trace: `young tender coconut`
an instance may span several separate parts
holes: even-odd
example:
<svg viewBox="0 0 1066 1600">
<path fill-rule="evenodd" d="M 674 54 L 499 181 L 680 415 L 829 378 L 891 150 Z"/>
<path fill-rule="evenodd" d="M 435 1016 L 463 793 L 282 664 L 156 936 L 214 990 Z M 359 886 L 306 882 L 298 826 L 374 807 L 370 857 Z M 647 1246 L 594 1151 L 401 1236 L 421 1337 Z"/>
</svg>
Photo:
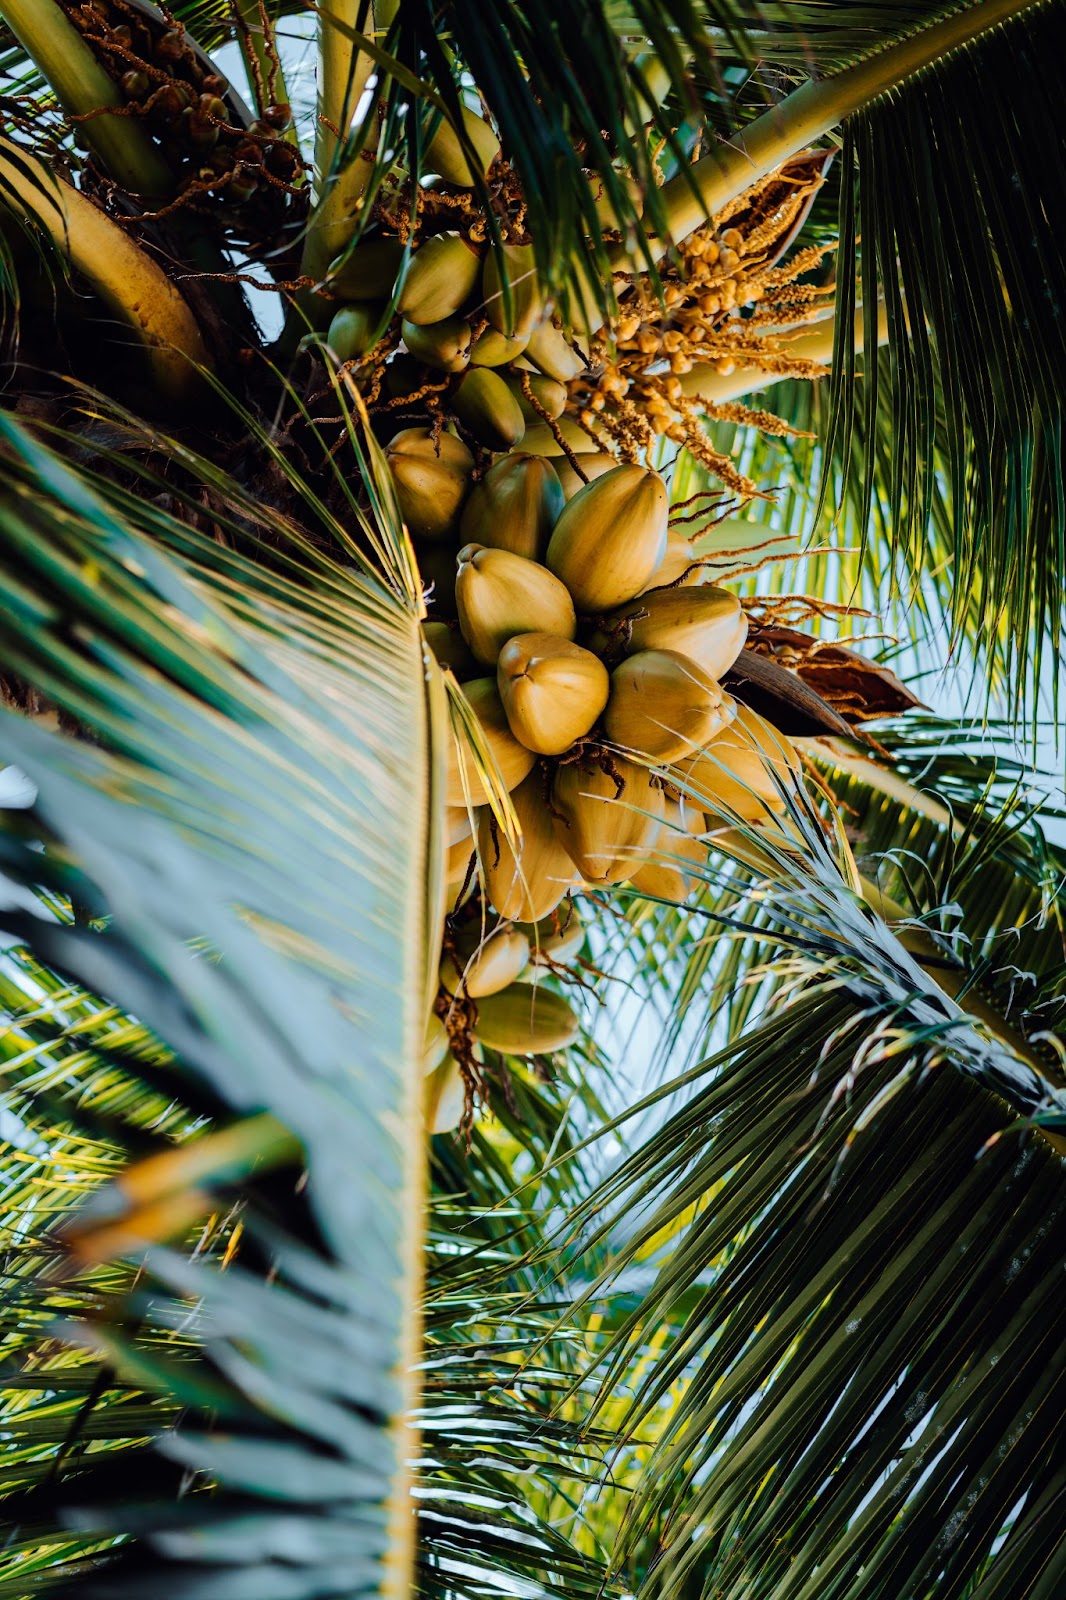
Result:
<svg viewBox="0 0 1066 1600">
<path fill-rule="evenodd" d="M 627 657 L 612 671 L 604 724 L 608 739 L 657 763 L 673 762 L 705 746 L 732 720 L 736 707 L 717 682 L 692 659 L 673 650 L 648 649 Z"/>
<path fill-rule="evenodd" d="M 634 599 L 648 584 L 665 556 L 669 503 L 666 485 L 658 473 L 635 464 L 617 466 L 588 484 L 569 500 L 553 530 L 545 559 L 547 567 L 566 584 L 580 613 L 600 613 Z"/>
<path fill-rule="evenodd" d="M 594 766 L 576 763 L 558 767 L 553 788 L 554 825 L 557 838 L 585 880 L 595 885 L 624 881 L 646 859 L 658 841 L 665 809 L 663 789 L 646 768 L 624 759 L 612 758 L 607 766 Z"/>
<path fill-rule="evenodd" d="M 482 739 L 495 760 L 504 787 L 508 792 L 517 787 L 531 770 L 536 757 L 512 735 L 494 677 L 486 677 L 465 682 L 463 689 L 478 722 Z M 486 804 L 489 797 L 483 781 L 474 763 L 474 748 L 466 729 L 453 729 L 453 737 L 449 740 L 445 798 L 448 808 L 465 808 L 468 802 L 475 807 Z"/>
<path fill-rule="evenodd" d="M 476 659 L 494 668 L 503 645 L 516 634 L 543 632 L 573 640 L 577 628 L 573 602 L 566 586 L 545 567 L 508 551 L 469 544 L 459 551 L 455 591 L 461 631 Z"/>
<path fill-rule="evenodd" d="M 714 818 L 720 807 L 750 822 L 766 821 L 769 813 L 781 814 L 786 810 L 785 792 L 797 789 L 801 771 L 800 759 L 790 742 L 772 724 L 749 708 L 739 704 L 734 721 L 703 750 L 674 767 L 682 788 L 693 795 L 695 804 L 706 808 Z"/>
<path fill-rule="evenodd" d="M 607 704 L 611 681 L 603 663 L 595 654 L 557 635 L 532 631 L 512 637 L 501 650 L 497 667 L 497 682 L 511 731 L 528 749 L 547 756 L 560 755 L 591 730 Z"/>
<path fill-rule="evenodd" d="M 483 812 L 479 820 L 478 841 L 487 898 L 501 917 L 524 923 L 538 922 L 557 907 L 576 880 L 573 862 L 557 836 L 544 798 L 542 774 L 536 769 L 512 792 L 511 801 L 521 832 L 517 855 L 489 811 Z"/>
</svg>

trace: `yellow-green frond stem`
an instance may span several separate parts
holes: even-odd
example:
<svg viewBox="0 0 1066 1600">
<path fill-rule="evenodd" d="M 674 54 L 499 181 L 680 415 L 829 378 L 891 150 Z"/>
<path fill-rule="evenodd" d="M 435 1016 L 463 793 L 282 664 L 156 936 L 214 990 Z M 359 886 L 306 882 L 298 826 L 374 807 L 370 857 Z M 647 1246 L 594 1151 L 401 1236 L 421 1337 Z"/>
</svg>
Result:
<svg viewBox="0 0 1066 1600">
<path fill-rule="evenodd" d="M 317 278 L 350 240 L 371 170 L 370 163 L 358 158 L 342 167 L 337 162 L 375 64 L 370 55 L 359 47 L 352 34 L 372 35 L 387 27 L 395 10 L 395 0 L 325 0 L 319 11 L 319 85 L 315 148 L 315 175 L 317 206 L 308 223 L 302 272 Z"/>
<path fill-rule="evenodd" d="M 13 211 L 39 225 L 74 269 L 85 277 L 107 306 L 130 328 L 145 351 L 153 379 L 161 392 L 176 401 L 188 400 L 200 388 L 199 368 L 212 365 L 199 326 L 183 296 L 155 261 L 89 199 L 51 173 L 40 161 L 6 140 L 0 139 L 0 196 Z"/>
<path fill-rule="evenodd" d="M 1040 0 L 981 0 L 969 7 L 825 79 L 806 84 L 697 162 L 687 173 L 671 179 L 661 191 L 672 239 L 680 240 L 705 223 L 707 218 L 857 111 L 947 55 L 1035 5 Z M 666 244 L 657 245 L 660 256 Z"/>
<path fill-rule="evenodd" d="M 118 89 L 85 40 L 53 0 L 0 0 L 0 14 L 47 80 L 65 111 L 78 117 L 105 108 L 121 108 L 124 102 Z M 173 173 L 151 142 L 137 118 L 120 115 L 96 115 L 79 124 L 79 131 L 110 176 L 126 189 L 144 197 L 161 198 L 170 194 L 174 186 Z"/>
</svg>

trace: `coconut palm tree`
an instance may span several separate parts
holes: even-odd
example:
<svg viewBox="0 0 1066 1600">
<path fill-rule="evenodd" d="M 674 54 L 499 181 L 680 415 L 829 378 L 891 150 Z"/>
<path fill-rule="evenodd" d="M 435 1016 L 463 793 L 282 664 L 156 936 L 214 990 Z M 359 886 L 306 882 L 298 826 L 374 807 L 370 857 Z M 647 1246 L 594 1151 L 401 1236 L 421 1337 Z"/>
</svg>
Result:
<svg viewBox="0 0 1066 1600">
<path fill-rule="evenodd" d="M 403 1596 L 1051 1598 L 1066 1581 L 1061 1293 L 1066 1118 L 1061 816 L 1020 761 L 975 752 L 966 725 L 935 718 L 876 652 L 816 631 L 865 611 L 926 652 L 951 652 L 1016 727 L 1056 688 L 1064 606 L 1062 133 L 1056 99 L 1066 11 L 1056 0 L 886 6 L 527 0 L 332 0 L 320 7 L 2 0 L 6 127 L 0 146 L 5 384 L 0 439 L 3 1116 L 3 1596 Z M 456 906 L 488 907 L 479 881 L 521 845 L 507 779 L 451 622 L 458 501 L 513 444 L 581 499 L 593 455 L 657 470 L 669 489 L 674 558 L 742 594 L 749 644 L 723 682 L 771 731 L 759 807 L 708 798 L 710 827 L 682 858 L 663 844 L 656 877 L 575 891 L 581 921 L 544 923 L 533 1004 L 585 1023 L 576 1044 L 496 1032 L 461 985 L 444 1005 L 440 958 L 458 963 Z M 479 849 L 448 833 L 456 747 L 468 802 L 480 784 Z"/>
</svg>

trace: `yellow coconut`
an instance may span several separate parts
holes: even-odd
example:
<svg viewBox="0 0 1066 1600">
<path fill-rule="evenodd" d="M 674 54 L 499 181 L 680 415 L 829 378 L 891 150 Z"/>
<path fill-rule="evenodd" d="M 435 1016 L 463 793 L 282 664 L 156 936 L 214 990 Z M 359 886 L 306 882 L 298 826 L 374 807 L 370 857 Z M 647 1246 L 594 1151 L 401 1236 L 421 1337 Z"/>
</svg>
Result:
<svg viewBox="0 0 1066 1600">
<path fill-rule="evenodd" d="M 646 768 L 619 757 L 612 764 L 623 784 L 620 794 L 613 774 L 597 766 L 586 766 L 576 763 L 558 767 L 553 788 L 554 823 L 557 838 L 587 883 L 600 884 L 624 881 L 637 869 L 658 842 L 666 803 L 663 791 Z"/>
<path fill-rule="evenodd" d="M 477 285 L 481 270 L 479 253 L 456 232 L 444 232 L 425 239 L 410 259 L 397 302 L 401 316 L 413 323 L 424 325 L 434 324 L 455 315 L 469 298 Z"/>
<path fill-rule="evenodd" d="M 464 105 L 461 109 L 463 131 L 473 149 L 475 168 L 471 168 L 470 159 L 452 122 L 446 116 L 442 118 L 423 152 L 422 166 L 424 174 L 432 173 L 459 187 L 472 187 L 476 175 L 484 179 L 500 150 L 499 140 L 487 121 Z"/>
<path fill-rule="evenodd" d="M 497 683 L 512 732 L 526 747 L 542 755 L 560 755 L 591 730 L 606 706 L 611 682 L 601 659 L 561 636 L 540 632 L 529 632 L 512 637 L 501 649 L 497 666 Z"/>
<path fill-rule="evenodd" d="M 603 722 L 609 740 L 656 763 L 674 762 L 707 744 L 733 717 L 733 702 L 724 696 L 719 684 L 691 659 L 672 650 L 643 650 L 624 659 L 610 675 L 610 693 Z"/>
<path fill-rule="evenodd" d="M 570 415 L 562 415 L 551 425 L 545 422 L 527 427 L 523 442 L 523 449 L 528 453 L 552 457 L 565 457 L 564 445 L 558 441 L 560 436 L 570 450 L 577 455 L 596 454 L 601 451 L 601 445 Z"/>
<path fill-rule="evenodd" d="M 446 805 L 445 810 L 445 825 L 443 831 L 447 845 L 458 845 L 466 838 L 471 838 L 477 825 L 477 810 L 470 811 L 463 805 Z"/>
<path fill-rule="evenodd" d="M 563 333 L 549 322 L 544 322 L 530 334 L 525 357 L 550 378 L 563 386 L 568 383 L 586 368 L 586 361 L 573 347 Z"/>
<path fill-rule="evenodd" d="M 460 373 L 469 365 L 471 350 L 471 324 L 465 319 L 454 315 L 437 323 L 426 325 L 418 324 L 405 319 L 402 324 L 402 334 L 407 350 L 418 360 L 446 373 Z"/>
<path fill-rule="evenodd" d="M 528 342 L 528 335 L 519 335 L 511 337 L 490 326 L 485 328 L 474 344 L 471 355 L 471 365 L 492 368 L 503 366 L 521 356 Z"/>
<path fill-rule="evenodd" d="M 625 464 L 608 471 L 580 491 L 567 503 L 552 533 L 544 562 L 566 584 L 580 613 L 600 613 L 633 599 L 648 583 L 665 555 L 669 495 L 659 474 L 637 465 Z"/>
<path fill-rule="evenodd" d="M 469 833 L 447 847 L 444 875 L 448 901 L 452 903 L 470 875 L 471 858 L 474 853 L 473 837 Z"/>
<path fill-rule="evenodd" d="M 633 617 L 628 649 L 630 653 L 647 650 L 674 651 L 692 659 L 712 678 L 720 680 L 737 659 L 747 637 L 747 619 L 735 595 L 716 586 L 707 585 L 696 588 L 666 589 L 640 595 L 639 602 L 618 613 Z"/>
<path fill-rule="evenodd" d="M 466 1088 L 460 1069 L 453 1055 L 449 1051 L 440 1063 L 425 1079 L 424 1102 L 424 1113 L 427 1130 L 432 1134 L 441 1134 L 457 1128 L 461 1122 L 466 1102 Z"/>
<path fill-rule="evenodd" d="M 536 758 L 511 733 L 494 677 L 468 681 L 463 687 L 479 725 L 481 738 L 494 759 L 504 787 L 509 791 L 515 789 L 530 772 Z M 453 808 L 466 807 L 468 790 L 470 803 L 474 806 L 484 805 L 489 797 L 475 763 L 474 749 L 464 728 L 457 735 L 454 729 L 449 741 L 446 789 L 446 804 Z M 467 789 L 463 784 L 464 772 Z"/>
<path fill-rule="evenodd" d="M 478 1003 L 475 1030 L 478 1040 L 487 1047 L 512 1055 L 546 1053 L 567 1047 L 577 1039 L 581 1030 L 578 1018 L 564 997 L 540 985 L 518 983 Z"/>
<path fill-rule="evenodd" d="M 519 407 L 527 427 L 541 425 L 545 416 L 555 419 L 561 415 L 567 403 L 567 392 L 564 386 L 553 379 L 538 373 L 527 374 L 507 379 L 507 384 Z M 525 391 L 526 383 L 529 389 L 529 397 Z"/>
<path fill-rule="evenodd" d="M 572 639 L 577 629 L 573 603 L 565 586 L 544 566 L 504 550 L 469 544 L 459 551 L 456 596 L 461 631 L 477 660 L 494 667 L 504 643 L 518 633 L 545 632 Z"/>
<path fill-rule="evenodd" d="M 489 811 L 481 814 L 478 831 L 479 849 L 488 899 L 502 918 L 529 923 L 547 916 L 557 907 L 573 884 L 575 875 L 572 861 L 557 838 L 544 797 L 541 772 L 535 769 L 510 795 L 521 833 L 517 855 Z"/>
<path fill-rule="evenodd" d="M 651 590 L 676 584 L 685 587 L 695 586 L 704 580 L 705 570 L 698 565 L 698 558 L 690 541 L 675 528 L 668 528 L 666 551 L 664 558 L 648 586 Z"/>
<path fill-rule="evenodd" d="M 474 486 L 464 507 L 460 523 L 460 532 L 464 541 L 509 551 L 530 560 L 541 561 L 552 530 L 563 508 L 564 499 L 555 468 L 548 459 L 512 452 L 494 463 L 480 483 Z"/>
<path fill-rule="evenodd" d="M 529 336 L 543 319 L 545 311 L 544 299 L 535 269 L 533 246 L 506 245 L 502 249 L 509 289 L 509 302 L 503 291 L 496 250 L 491 248 L 486 255 L 482 280 L 484 307 L 492 327 L 508 336 Z"/>
<path fill-rule="evenodd" d="M 664 827 L 658 843 L 648 859 L 631 877 L 631 884 L 643 895 L 675 903 L 686 901 L 695 881 L 694 869 L 706 865 L 707 845 L 697 834 L 703 833 L 703 819 L 694 811 L 668 799 L 665 806 Z"/>
<path fill-rule="evenodd" d="M 479 367 L 468 371 L 451 396 L 450 403 L 456 415 L 477 441 L 492 451 L 507 451 L 521 443 L 526 427 L 522 409 L 507 383 L 495 370 Z"/>
<path fill-rule="evenodd" d="M 443 986 L 451 994 L 462 994 L 477 999 L 500 992 L 522 975 L 530 961 L 530 947 L 527 935 L 518 929 L 501 927 L 496 929 L 460 963 L 447 956 L 441 963 L 440 975 Z"/>
<path fill-rule="evenodd" d="M 797 788 L 801 767 L 797 754 L 787 738 L 778 732 L 768 721 L 746 707 L 738 706 L 735 720 L 701 752 L 676 764 L 675 773 L 713 820 L 731 812 L 750 822 L 765 821 L 769 812 L 782 813 L 787 806 L 782 792 Z"/>
<path fill-rule="evenodd" d="M 468 491 L 474 458 L 462 441 L 446 431 L 435 437 L 431 428 L 408 428 L 395 435 L 386 448 L 386 459 L 391 470 L 402 515 L 412 534 L 428 539 L 442 539 L 457 529 L 461 507 Z"/>
<path fill-rule="evenodd" d="M 584 477 L 580 476 L 567 459 L 561 456 L 554 461 L 555 469 L 563 492 L 564 502 L 568 501 L 585 486 L 586 482 L 596 479 L 619 464 L 616 458 L 608 453 L 593 450 L 580 455 L 580 464 Z"/>
<path fill-rule="evenodd" d="M 342 306 L 332 317 L 327 334 L 327 342 L 341 364 L 359 359 L 370 349 L 374 334 L 381 320 L 381 307 L 373 301 Z"/>
<path fill-rule="evenodd" d="M 525 929 L 530 944 L 531 960 L 535 962 L 563 964 L 579 951 L 585 939 L 585 929 L 575 908 L 571 902 L 567 907 L 560 909 Z"/>
<path fill-rule="evenodd" d="M 423 1055 L 423 1071 L 429 1072 L 435 1069 L 443 1059 L 449 1048 L 448 1034 L 440 1017 L 433 1013 L 427 1026 Z"/>
</svg>

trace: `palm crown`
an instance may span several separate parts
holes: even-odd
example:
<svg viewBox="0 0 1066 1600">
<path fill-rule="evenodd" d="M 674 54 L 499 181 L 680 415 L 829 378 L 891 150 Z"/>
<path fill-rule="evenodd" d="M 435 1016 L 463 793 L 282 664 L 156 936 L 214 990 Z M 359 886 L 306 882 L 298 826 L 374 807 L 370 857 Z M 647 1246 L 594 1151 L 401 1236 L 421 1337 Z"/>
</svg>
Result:
<svg viewBox="0 0 1066 1600">
<path fill-rule="evenodd" d="M 314 12 L 315 104 L 303 90 L 295 8 L 1 0 L 8 118 L 0 156 L 8 404 L 0 421 L 4 727 L 5 1504 L 11 1526 L 0 1595 L 335 1596 L 357 1594 L 705 1597 L 1050 1596 L 1061 1590 L 1063 971 L 1061 812 L 1035 794 L 1026 766 L 981 754 L 866 647 L 818 631 L 866 611 L 963 658 L 1011 717 L 1037 719 L 1043 682 L 1055 684 L 1063 612 L 1061 155 L 1056 73 L 1066 13 L 1052 1 L 868 8 L 797 4 L 332 1 Z"/>
</svg>

